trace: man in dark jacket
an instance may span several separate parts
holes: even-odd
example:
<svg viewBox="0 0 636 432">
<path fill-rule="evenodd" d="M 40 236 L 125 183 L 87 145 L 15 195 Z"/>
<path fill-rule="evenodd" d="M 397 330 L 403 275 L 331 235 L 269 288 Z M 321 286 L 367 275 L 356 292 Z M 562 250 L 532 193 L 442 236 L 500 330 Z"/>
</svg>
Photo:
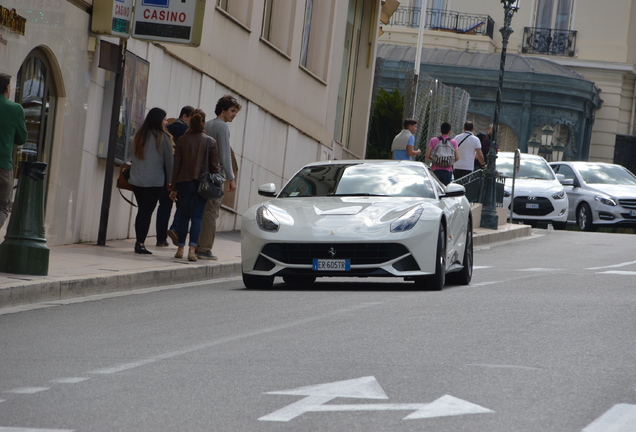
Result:
<svg viewBox="0 0 636 432">
<path fill-rule="evenodd" d="M 0 73 L 0 227 L 1 229 L 8 217 L 12 191 L 14 182 L 13 167 L 13 157 L 14 145 L 21 145 L 25 143 L 27 138 L 27 133 L 24 110 L 21 105 L 9 100 L 10 92 L 10 83 L 11 77 L 6 74 Z"/>
<path fill-rule="evenodd" d="M 167 238 L 169 236 L 175 246 L 178 242 L 178 236 L 177 232 L 180 214 L 179 203 L 177 200 L 177 209 L 173 218 L 173 221 L 168 230 L 168 225 L 173 203 L 169 196 L 170 190 L 166 187 L 160 196 L 156 220 L 156 232 L 157 246 L 168 246 Z M 178 119 L 169 124 L 166 128 L 172 136 L 174 144 L 189 128 L 189 120 L 194 107 L 187 105 L 182 108 Z M 170 182 L 172 173 L 167 173 L 166 185 Z"/>
</svg>

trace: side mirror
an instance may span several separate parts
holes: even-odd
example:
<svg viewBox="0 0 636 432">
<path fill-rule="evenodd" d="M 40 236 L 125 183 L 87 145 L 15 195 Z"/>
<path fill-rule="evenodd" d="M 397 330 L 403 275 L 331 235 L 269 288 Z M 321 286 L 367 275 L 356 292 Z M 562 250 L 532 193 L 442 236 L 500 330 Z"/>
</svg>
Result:
<svg viewBox="0 0 636 432">
<path fill-rule="evenodd" d="M 270 197 L 276 197 L 277 192 L 276 189 L 276 185 L 273 183 L 262 184 L 258 189 L 258 194 L 263 196 Z"/>
<path fill-rule="evenodd" d="M 447 185 L 445 189 L 445 193 L 441 196 L 442 198 L 447 197 L 457 197 L 464 196 L 466 192 L 464 186 L 456 183 L 451 183 Z"/>
<path fill-rule="evenodd" d="M 559 182 L 564 186 L 575 186 L 575 181 L 572 179 L 563 179 L 563 180 Z"/>
</svg>

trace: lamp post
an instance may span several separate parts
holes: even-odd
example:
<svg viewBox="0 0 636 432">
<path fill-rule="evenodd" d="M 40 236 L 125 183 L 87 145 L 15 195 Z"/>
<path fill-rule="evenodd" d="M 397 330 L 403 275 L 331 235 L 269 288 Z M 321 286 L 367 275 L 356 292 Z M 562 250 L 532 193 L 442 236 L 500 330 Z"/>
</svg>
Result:
<svg viewBox="0 0 636 432">
<path fill-rule="evenodd" d="M 540 148 L 541 144 L 541 141 L 536 138 L 536 135 L 532 135 L 534 136 L 529 140 L 527 144 L 528 146 L 528 153 L 534 155 L 538 155 L 539 153 Z"/>
<path fill-rule="evenodd" d="M 565 147 L 566 146 L 563 146 L 561 142 L 561 138 L 557 138 L 557 143 L 554 147 L 553 145 L 553 150 L 555 157 L 554 161 L 562 161 L 564 153 Z"/>
<path fill-rule="evenodd" d="M 484 228 L 497 229 L 498 225 L 498 216 L 496 210 L 496 198 L 495 181 L 497 173 L 496 170 L 496 161 L 498 148 L 497 139 L 499 116 L 501 101 L 506 53 L 508 42 L 510 35 L 513 31 L 510 26 L 513 14 L 519 9 L 519 0 L 501 0 L 504 10 L 504 24 L 500 31 L 502 35 L 502 48 L 500 61 L 499 78 L 495 104 L 493 122 L 492 143 L 487 156 L 487 168 L 485 172 L 483 208 L 480 226 Z"/>
</svg>

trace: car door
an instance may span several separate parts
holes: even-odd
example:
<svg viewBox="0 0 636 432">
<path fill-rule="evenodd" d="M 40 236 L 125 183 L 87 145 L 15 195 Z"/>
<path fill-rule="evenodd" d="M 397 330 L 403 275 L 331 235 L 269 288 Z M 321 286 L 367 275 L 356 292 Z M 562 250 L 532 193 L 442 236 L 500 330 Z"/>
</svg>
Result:
<svg viewBox="0 0 636 432">
<path fill-rule="evenodd" d="M 564 164 L 555 164 L 551 165 L 555 173 L 564 175 L 564 180 L 573 180 L 574 185 L 570 186 L 564 185 L 564 189 L 567 195 L 569 208 L 568 209 L 568 221 L 572 221 L 576 222 L 576 214 L 577 208 L 583 197 L 582 190 L 580 186 L 582 184 L 580 177 L 572 167 Z"/>
</svg>

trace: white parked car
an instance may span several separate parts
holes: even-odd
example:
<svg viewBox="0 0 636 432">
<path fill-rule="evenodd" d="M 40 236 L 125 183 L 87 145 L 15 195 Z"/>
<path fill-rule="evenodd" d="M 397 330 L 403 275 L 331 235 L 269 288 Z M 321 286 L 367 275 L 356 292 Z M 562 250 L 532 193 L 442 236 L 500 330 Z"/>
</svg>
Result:
<svg viewBox="0 0 636 432">
<path fill-rule="evenodd" d="M 621 165 L 606 163 L 574 161 L 570 162 L 555 162 L 550 164 L 557 174 L 564 176 L 564 183 L 569 202 L 569 209 L 568 221 L 577 224 L 580 230 L 591 231 L 600 226 L 621 226 L 636 227 L 636 176 Z"/>
<path fill-rule="evenodd" d="M 516 175 L 514 189 L 514 203 L 512 217 L 514 221 L 526 223 L 534 226 L 552 224 L 555 229 L 565 229 L 566 225 L 568 209 L 568 202 L 564 188 L 551 168 L 542 156 L 521 153 L 519 171 Z M 498 152 L 496 166 L 499 173 L 505 180 L 503 206 L 510 210 L 512 190 L 512 182 L 514 158 L 514 152 Z"/>
<path fill-rule="evenodd" d="M 462 185 L 452 184 L 444 187 L 426 165 L 416 161 L 342 160 L 312 163 L 300 169 L 278 194 L 274 184 L 265 184 L 259 188 L 259 194 L 275 198 L 247 209 L 243 217 L 241 230 L 242 272 L 246 288 L 271 288 L 276 276 L 291 284 L 311 284 L 319 277 L 395 277 L 414 282 L 421 289 L 440 290 L 445 286 L 447 272 L 449 282 L 466 285 L 470 283 L 473 267 L 473 237 L 471 208 Z"/>
</svg>

